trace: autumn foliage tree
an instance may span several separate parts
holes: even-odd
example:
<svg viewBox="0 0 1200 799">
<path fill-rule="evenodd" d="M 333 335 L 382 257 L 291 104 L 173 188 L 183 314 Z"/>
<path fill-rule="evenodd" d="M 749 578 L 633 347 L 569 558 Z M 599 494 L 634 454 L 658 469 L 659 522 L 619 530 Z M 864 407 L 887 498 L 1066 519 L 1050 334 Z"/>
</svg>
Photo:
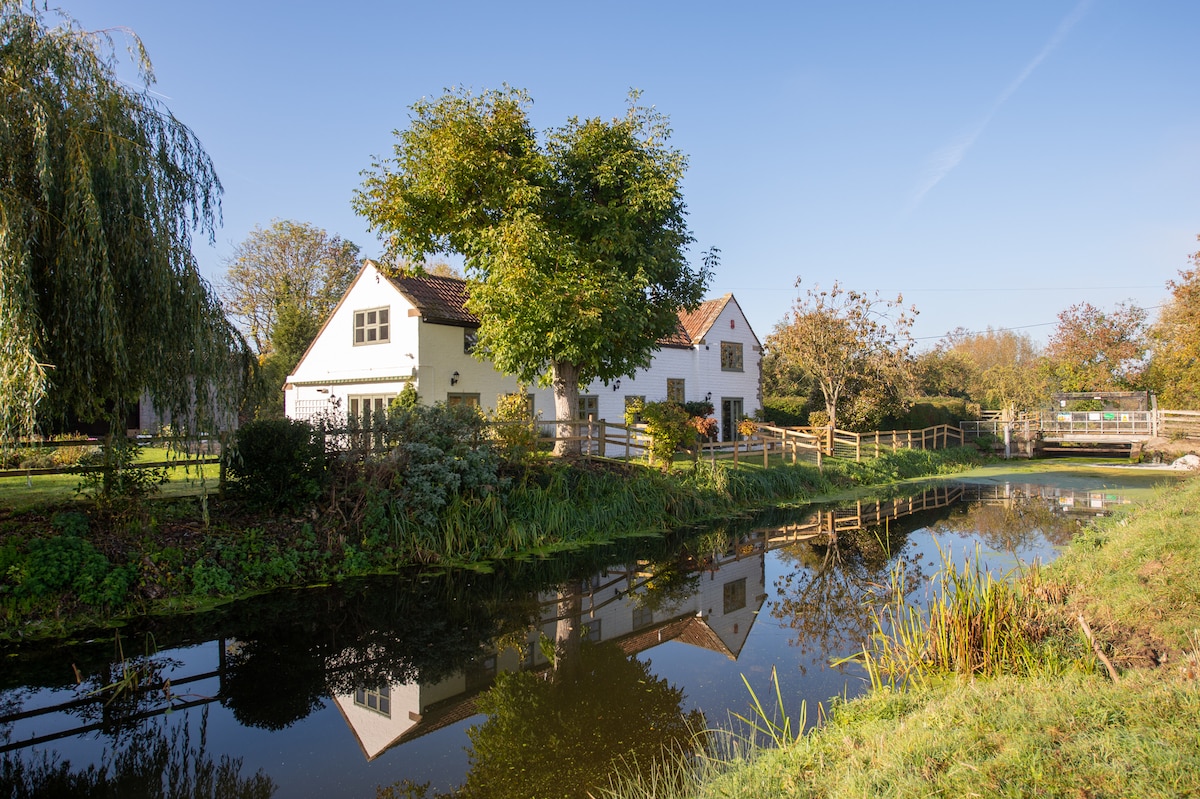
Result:
<svg viewBox="0 0 1200 799">
<path fill-rule="evenodd" d="M 791 373 L 807 375 L 815 382 L 824 399 L 828 423 L 837 427 L 843 407 L 852 406 L 860 423 L 869 425 L 874 417 L 881 418 L 901 410 L 907 394 L 910 376 L 908 360 L 912 345 L 910 331 L 916 312 L 915 308 L 904 309 L 902 297 L 890 300 L 843 288 L 836 281 L 830 290 L 814 288 L 797 300 L 789 317 L 777 324 L 765 343 L 776 367 Z"/>
<path fill-rule="evenodd" d="M 1181 409 L 1200 409 L 1200 251 L 1190 256 L 1192 268 L 1180 272 L 1179 279 L 1167 282 L 1172 295 L 1160 312 L 1159 318 L 1150 329 L 1150 342 L 1152 354 L 1148 370 L 1148 381 L 1158 393 L 1160 404 L 1164 407 Z"/>
<path fill-rule="evenodd" d="M 919 390 L 928 395 L 963 397 L 979 403 L 982 407 L 1000 409 L 1014 406 L 1020 409 L 1032 409 L 1044 404 L 1051 390 L 1042 365 L 1044 358 L 1041 349 L 1028 334 L 1010 330 L 989 329 L 977 333 L 960 328 L 950 332 L 930 351 L 917 357 L 915 367 Z"/>
<path fill-rule="evenodd" d="M 523 91 L 509 88 L 476 95 L 463 89 L 414 104 L 409 129 L 399 132 L 393 158 L 374 162 L 355 198 L 355 207 L 384 239 L 390 256 L 420 263 L 430 254 L 455 252 L 463 256 L 469 285 L 467 307 L 480 321 L 477 354 L 522 381 L 553 385 L 558 420 L 575 418 L 579 387 L 595 379 L 612 380 L 648 366 L 658 341 L 675 330 L 678 309 L 696 307 L 703 295 L 714 259 L 695 269 L 684 258 L 692 237 L 686 225 L 681 184 L 688 159 L 669 144 L 667 120 L 632 97 L 625 116 L 609 120 L 573 118 L 539 138 L 529 119 L 530 99 Z M 569 427 L 560 426 L 557 454 L 579 452 Z"/>
<path fill-rule="evenodd" d="M 360 268 L 359 247 L 310 223 L 276 219 L 266 229 L 257 226 L 235 249 L 226 261 L 227 273 L 222 292 L 224 307 L 249 335 L 259 356 L 259 368 L 248 402 L 248 414 L 258 418 L 283 418 L 283 384 L 319 331 L 326 317 L 343 295 Z"/>
<path fill-rule="evenodd" d="M 1059 314 L 1057 326 L 1046 347 L 1047 368 L 1055 386 L 1060 390 L 1069 392 L 1134 390 L 1142 387 L 1148 343 L 1145 309 L 1129 304 L 1119 304 L 1112 312 L 1106 312 L 1086 302 L 1072 306 Z"/>
<path fill-rule="evenodd" d="M 316 323 L 318 327 L 342 296 L 360 267 L 359 247 L 310 223 L 287 220 L 275 220 L 265 229 L 257 225 L 226 260 L 227 272 L 222 297 L 226 309 L 243 327 L 259 353 L 267 353 L 276 348 L 276 332 L 281 310 L 287 309 Z"/>
</svg>

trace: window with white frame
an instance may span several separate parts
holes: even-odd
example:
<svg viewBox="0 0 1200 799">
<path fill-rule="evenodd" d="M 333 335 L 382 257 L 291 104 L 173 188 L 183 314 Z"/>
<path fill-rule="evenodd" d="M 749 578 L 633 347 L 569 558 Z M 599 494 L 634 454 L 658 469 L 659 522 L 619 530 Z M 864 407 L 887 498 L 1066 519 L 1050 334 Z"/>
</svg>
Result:
<svg viewBox="0 0 1200 799">
<path fill-rule="evenodd" d="M 354 312 L 354 346 L 383 343 L 390 341 L 390 306 L 377 308 L 358 310 Z"/>
</svg>

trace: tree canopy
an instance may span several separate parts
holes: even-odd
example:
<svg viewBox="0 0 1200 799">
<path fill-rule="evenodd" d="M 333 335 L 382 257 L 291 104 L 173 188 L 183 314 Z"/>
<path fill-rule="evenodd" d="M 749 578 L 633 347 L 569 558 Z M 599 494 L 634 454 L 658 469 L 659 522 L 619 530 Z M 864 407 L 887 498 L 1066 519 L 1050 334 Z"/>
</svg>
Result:
<svg viewBox="0 0 1200 799">
<path fill-rule="evenodd" d="M 283 307 L 315 323 L 318 328 L 326 316 L 341 298 L 360 267 L 358 246 L 309 223 L 275 219 L 267 229 L 257 226 L 235 249 L 226 262 L 228 272 L 222 295 L 226 309 L 242 326 L 261 354 L 277 349 L 277 326 Z"/>
<path fill-rule="evenodd" d="M 838 425 L 840 409 L 861 400 L 855 413 L 861 424 L 869 425 L 880 417 L 899 410 L 906 396 L 909 378 L 908 359 L 912 344 L 910 332 L 916 308 L 903 309 L 901 296 L 892 301 L 841 287 L 836 281 L 830 290 L 810 289 L 804 297 L 798 298 L 789 317 L 777 324 L 765 344 L 777 369 L 809 375 L 816 383 L 824 398 L 829 425 Z"/>
<path fill-rule="evenodd" d="M 1073 305 L 1060 313 L 1058 324 L 1047 345 L 1047 364 L 1055 384 L 1064 392 L 1141 389 L 1147 349 L 1145 310 L 1131 304 L 1119 304 L 1112 312 L 1106 312 L 1086 302 Z"/>
<path fill-rule="evenodd" d="M 34 4 L 0 0 L 0 434 L 3 438 L 32 432 L 39 420 L 117 418 L 144 393 L 177 424 L 205 424 L 214 409 L 213 394 L 229 398 L 240 388 L 237 355 L 245 353 L 244 341 L 226 319 L 214 292 L 200 275 L 190 248 L 193 230 L 212 236 L 219 213 L 220 181 L 198 138 L 148 91 L 154 80 L 149 61 L 135 36 L 142 86 L 134 88 L 119 78 L 111 35 L 84 31 L 69 17 L 56 18 L 54 28 Z"/>
<path fill-rule="evenodd" d="M 524 91 L 507 88 L 476 95 L 463 89 L 414 104 L 410 128 L 398 132 L 393 159 L 375 161 L 356 196 L 355 207 L 383 237 L 392 256 L 420 263 L 429 253 L 462 253 L 469 283 L 468 309 L 480 319 L 478 354 L 523 381 L 553 384 L 558 419 L 574 418 L 580 384 L 623 377 L 649 365 L 657 341 L 675 331 L 679 308 L 695 308 L 702 298 L 716 255 L 711 252 L 699 268 L 690 267 L 684 253 L 693 239 L 687 227 L 680 185 L 688 159 L 670 145 L 666 118 L 631 99 L 625 116 L 610 120 L 573 118 L 539 138 L 529 119 L 530 98 Z M 559 452 L 578 450 L 578 442 L 560 442 Z"/>
<path fill-rule="evenodd" d="M 919 389 L 927 394 L 966 397 L 987 408 L 1000 409 L 1012 405 L 1024 409 L 1038 408 L 1045 403 L 1051 391 L 1043 364 L 1044 358 L 1039 347 L 1028 334 L 1009 330 L 997 330 L 990 327 L 982 332 L 974 332 L 961 328 L 951 331 L 934 349 L 919 356 L 916 362 Z"/>
<path fill-rule="evenodd" d="M 1159 395 L 1160 402 L 1167 408 L 1200 408 L 1200 251 L 1189 257 L 1193 268 L 1180 271 L 1179 279 L 1167 282 L 1172 295 L 1161 311 L 1158 319 L 1149 331 L 1153 354 L 1148 371 L 1148 379 Z"/>
</svg>

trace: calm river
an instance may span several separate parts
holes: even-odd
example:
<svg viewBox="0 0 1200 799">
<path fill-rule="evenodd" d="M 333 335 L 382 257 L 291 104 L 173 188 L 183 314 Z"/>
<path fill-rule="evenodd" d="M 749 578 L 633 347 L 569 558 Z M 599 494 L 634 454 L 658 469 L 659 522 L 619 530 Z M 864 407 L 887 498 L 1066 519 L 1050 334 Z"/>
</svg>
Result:
<svg viewBox="0 0 1200 799">
<path fill-rule="evenodd" d="M 960 561 L 978 549 L 989 568 L 1003 572 L 1034 559 L 1048 560 L 1091 517 L 1109 512 L 1168 475 L 1078 466 L 1046 473 L 992 469 L 965 480 L 905 486 L 901 493 L 841 505 L 770 511 L 675 535 L 669 542 L 642 539 L 549 562 L 523 563 L 494 571 L 377 578 L 325 588 L 278 592 L 200 615 L 142 620 L 120 631 L 57 646 L 9 649 L 0 682 L 0 796 L 47 795 L 323 797 L 576 796 L 605 781 L 617 762 L 650 762 L 665 744 L 687 740 L 693 730 L 730 725 L 732 713 L 749 714 L 751 696 L 742 677 L 773 710 L 772 668 L 777 670 L 787 712 L 796 713 L 806 701 L 813 721 L 818 703 L 864 689 L 855 665 L 831 666 L 831 661 L 856 652 L 870 629 L 870 609 L 888 590 L 891 571 L 903 561 L 912 598 L 919 601 L 944 556 Z"/>
</svg>

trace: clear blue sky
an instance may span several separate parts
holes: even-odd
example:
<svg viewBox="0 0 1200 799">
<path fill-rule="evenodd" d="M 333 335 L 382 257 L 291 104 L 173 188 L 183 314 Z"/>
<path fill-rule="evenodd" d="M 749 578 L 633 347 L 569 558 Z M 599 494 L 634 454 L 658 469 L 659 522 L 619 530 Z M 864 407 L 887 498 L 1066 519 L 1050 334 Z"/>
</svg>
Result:
<svg viewBox="0 0 1200 799">
<path fill-rule="evenodd" d="M 1084 299 L 1106 310 L 1125 299 L 1147 307 L 1160 305 L 1200 234 L 1200 2 L 1095 0 L 1011 0 L 1004 2 L 707 3 L 703 2 L 387 2 L 68 0 L 63 7 L 89 29 L 125 26 L 140 35 L 158 72 L 156 90 L 203 141 L 224 184 L 224 224 L 214 246 L 195 246 L 206 277 L 219 284 L 229 252 L 255 227 L 279 217 L 309 222 L 358 243 L 366 255 L 378 255 L 379 244 L 349 203 L 374 155 L 388 155 L 413 101 L 459 85 L 481 90 L 507 83 L 531 92 L 535 125 L 549 129 L 571 116 L 620 115 L 631 86 L 672 119 L 676 145 L 691 158 L 685 189 L 696 252 L 718 246 L 724 259 L 709 294 L 734 293 L 763 339 L 797 296 L 794 281 L 902 294 L 921 311 L 914 333 L 926 346 L 952 328 L 1020 327 L 1044 341 L 1059 311 Z"/>
</svg>

